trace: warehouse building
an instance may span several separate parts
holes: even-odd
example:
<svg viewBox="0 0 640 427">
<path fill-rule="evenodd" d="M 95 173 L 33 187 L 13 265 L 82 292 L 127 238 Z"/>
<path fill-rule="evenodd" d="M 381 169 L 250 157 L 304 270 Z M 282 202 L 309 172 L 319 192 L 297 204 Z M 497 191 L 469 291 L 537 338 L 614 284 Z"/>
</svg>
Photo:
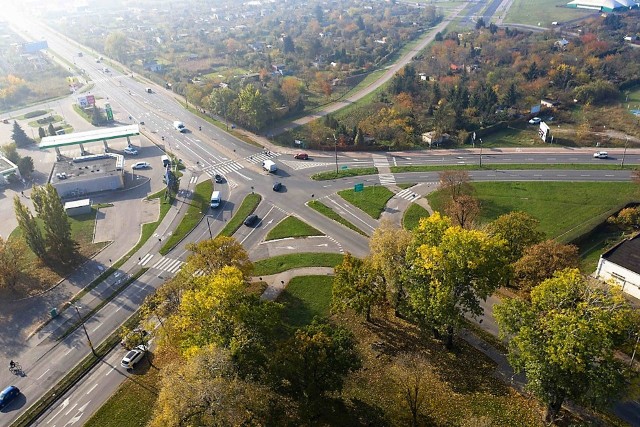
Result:
<svg viewBox="0 0 640 427">
<path fill-rule="evenodd" d="M 119 189 L 124 187 L 124 156 L 112 153 L 99 154 L 77 157 L 70 160 L 62 160 L 55 163 L 49 181 L 56 189 L 61 198 L 78 198 L 90 194 L 103 191 Z"/>
<path fill-rule="evenodd" d="M 633 0 L 574 0 L 567 4 L 567 7 L 583 9 L 589 9 L 603 12 L 607 12 L 627 10 L 638 6 Z"/>
</svg>

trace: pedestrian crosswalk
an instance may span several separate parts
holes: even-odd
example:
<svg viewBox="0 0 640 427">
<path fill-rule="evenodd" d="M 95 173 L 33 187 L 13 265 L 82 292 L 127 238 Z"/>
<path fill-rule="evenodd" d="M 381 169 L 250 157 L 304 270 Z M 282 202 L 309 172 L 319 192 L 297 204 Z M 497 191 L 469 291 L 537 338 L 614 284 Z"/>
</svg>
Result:
<svg viewBox="0 0 640 427">
<path fill-rule="evenodd" d="M 208 166 L 203 169 L 205 173 L 212 177 L 217 174 L 227 175 L 239 171 L 245 167 L 245 166 L 238 161 L 234 160 L 227 160 L 227 161 Z M 262 153 L 250 156 L 244 159 L 248 162 L 254 164 L 261 164 L 264 160 L 276 158 L 282 154 L 270 151 L 266 151 Z"/>
<path fill-rule="evenodd" d="M 385 156 L 375 155 L 375 153 L 372 157 L 374 167 L 379 168 L 387 168 L 389 167 L 389 163 L 387 157 Z"/>
<path fill-rule="evenodd" d="M 286 160 L 282 160 L 281 163 L 294 170 L 301 170 L 316 167 L 332 166 L 334 163 L 317 162 L 311 161 L 304 161 Z"/>
<path fill-rule="evenodd" d="M 177 273 L 180 269 L 184 263 L 183 261 L 169 258 L 162 258 L 150 268 L 158 269 L 173 274 Z"/>
<path fill-rule="evenodd" d="M 396 184 L 395 176 L 393 174 L 389 173 L 383 173 L 378 175 L 380 182 L 380 184 L 385 185 L 392 185 Z"/>
<path fill-rule="evenodd" d="M 396 197 L 411 201 L 416 199 L 419 198 L 419 195 L 409 189 L 404 189 L 396 194 Z"/>
<path fill-rule="evenodd" d="M 272 159 L 280 156 L 282 153 L 273 152 L 269 151 L 265 151 L 265 152 L 258 154 L 253 155 L 246 158 L 244 159 L 246 160 L 250 163 L 257 164 L 262 164 L 263 161 L 266 160 Z"/>
<path fill-rule="evenodd" d="M 372 157 L 373 163 L 380 173 L 378 175 L 381 185 L 395 185 L 396 183 L 395 177 L 390 171 L 389 162 L 386 156 L 378 155 L 373 154 Z"/>
</svg>

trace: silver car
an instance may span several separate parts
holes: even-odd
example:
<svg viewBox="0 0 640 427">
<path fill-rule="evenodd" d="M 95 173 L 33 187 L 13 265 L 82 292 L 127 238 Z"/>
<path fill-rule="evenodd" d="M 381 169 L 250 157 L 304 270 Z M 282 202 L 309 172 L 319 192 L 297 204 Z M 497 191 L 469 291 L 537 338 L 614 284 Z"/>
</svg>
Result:
<svg viewBox="0 0 640 427">
<path fill-rule="evenodd" d="M 127 352 L 127 353 L 123 358 L 121 362 L 121 366 L 129 370 L 134 368 L 136 364 L 140 361 L 145 354 L 147 350 L 144 345 L 139 345 L 131 350 Z"/>
</svg>

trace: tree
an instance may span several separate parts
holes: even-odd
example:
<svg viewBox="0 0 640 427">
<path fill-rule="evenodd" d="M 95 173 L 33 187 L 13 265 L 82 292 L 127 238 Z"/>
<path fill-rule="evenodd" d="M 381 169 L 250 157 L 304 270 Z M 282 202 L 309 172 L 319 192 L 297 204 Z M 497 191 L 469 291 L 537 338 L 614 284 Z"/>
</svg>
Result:
<svg viewBox="0 0 640 427">
<path fill-rule="evenodd" d="M 384 281 L 387 301 L 394 308 L 396 315 L 400 314 L 401 303 L 406 299 L 405 290 L 401 279 L 403 271 L 408 268 L 408 264 L 406 260 L 407 251 L 410 245 L 412 237 L 410 232 L 393 224 L 390 220 L 382 220 L 379 226 L 374 232 L 369 242 L 371 265 L 373 269 L 380 272 Z"/>
<path fill-rule="evenodd" d="M 20 156 L 17 150 L 17 147 L 15 143 L 10 143 L 2 146 L 0 148 L 3 154 L 8 160 L 17 165 L 18 164 L 20 160 Z"/>
<path fill-rule="evenodd" d="M 0 287 L 14 287 L 25 266 L 26 247 L 23 241 L 19 239 L 10 239 L 6 241 L 0 237 Z"/>
<path fill-rule="evenodd" d="M 22 231 L 28 246 L 39 259 L 44 259 L 46 255 L 46 250 L 45 241 L 41 231 L 35 219 L 29 209 L 21 203 L 19 197 L 15 196 L 14 199 L 14 209 L 18 224 Z"/>
<path fill-rule="evenodd" d="M 408 285 L 409 303 L 416 316 L 423 325 L 431 327 L 437 337 L 444 337 L 447 349 L 452 348 L 454 334 L 463 322 L 465 315 L 469 314 L 474 317 L 481 315 L 483 311 L 479 300 L 485 300 L 500 286 L 504 283 L 507 275 L 505 241 L 478 230 L 466 230 L 458 226 L 453 226 L 451 220 L 437 213 L 422 220 L 416 230 L 412 250 L 408 258 L 412 260 L 412 266 L 408 272 Z"/>
<path fill-rule="evenodd" d="M 454 199 L 463 194 L 469 194 L 473 191 L 470 182 L 470 177 L 467 171 L 459 170 L 447 170 L 439 173 L 439 185 L 438 189 L 444 192 L 449 198 Z"/>
<path fill-rule="evenodd" d="M 96 126 L 100 125 L 106 121 L 106 117 L 104 113 L 103 115 L 102 109 L 94 105 L 92 108 L 91 113 L 91 123 L 95 126 Z M 54 133 L 55 135 L 55 131 L 54 129 Z"/>
<path fill-rule="evenodd" d="M 25 132 L 17 122 L 18 121 L 14 121 L 12 132 L 12 139 L 16 146 L 21 147 L 26 147 L 29 143 L 33 143 L 33 140 L 27 136 Z"/>
<path fill-rule="evenodd" d="M 474 225 L 476 220 L 480 213 L 481 208 L 480 201 L 474 196 L 467 194 L 462 194 L 448 201 L 444 206 L 444 210 L 447 215 L 454 220 L 456 224 L 463 228 L 472 228 Z"/>
<path fill-rule="evenodd" d="M 342 263 L 335 267 L 335 273 L 332 291 L 332 308 L 339 311 L 343 311 L 347 308 L 353 309 L 356 313 L 365 315 L 367 321 L 371 322 L 371 310 L 373 306 L 378 305 L 384 300 L 384 286 L 382 282 L 381 277 L 372 266 L 369 259 L 361 260 L 352 256 L 348 252 L 344 258 Z"/>
<path fill-rule="evenodd" d="M 283 37 L 283 53 L 286 54 L 291 53 L 295 53 L 295 46 L 293 41 L 291 37 L 287 35 Z"/>
<path fill-rule="evenodd" d="M 71 236 L 71 229 L 68 217 L 61 202 L 56 189 L 49 183 L 44 186 L 37 186 L 33 187 L 32 198 L 37 215 L 44 223 L 45 234 L 46 238 L 45 241 L 49 254 L 57 258 L 62 261 L 71 261 L 76 252 L 76 245 Z"/>
<path fill-rule="evenodd" d="M 539 221 L 527 213 L 520 211 L 515 211 L 500 216 L 496 219 L 487 225 L 486 231 L 491 235 L 504 239 L 507 242 L 508 258 L 509 263 L 514 262 L 521 258 L 525 249 L 540 242 L 545 235 L 535 229 L 539 226 Z"/>
<path fill-rule="evenodd" d="M 347 374 L 360 368 L 361 362 L 355 346 L 354 338 L 350 331 L 341 326 L 333 326 L 327 323 L 321 323 L 314 320 L 312 324 L 297 330 L 294 336 L 279 346 L 274 362 L 274 370 L 284 381 L 280 384 L 293 396 L 301 396 L 305 402 L 304 407 L 310 407 L 312 411 L 326 392 L 341 391 L 344 383 L 344 378 Z"/>
<path fill-rule="evenodd" d="M 168 170 L 166 174 L 165 173 L 165 178 L 167 186 L 166 198 L 169 199 L 173 198 L 177 195 L 179 191 L 180 179 L 177 175 L 173 170 Z"/>
<path fill-rule="evenodd" d="M 640 227 L 640 206 L 625 208 L 619 211 L 617 215 L 609 217 L 607 220 L 607 222 L 615 225 L 621 229 L 624 230 L 636 229 Z"/>
<path fill-rule="evenodd" d="M 45 137 L 46 137 L 46 132 L 42 126 L 41 126 L 39 127 L 38 128 L 38 132 L 39 136 L 41 139 Z"/>
<path fill-rule="evenodd" d="M 294 108 L 300 100 L 301 90 L 302 83 L 298 79 L 294 77 L 288 76 L 283 79 L 281 85 L 281 90 L 284 97 L 287 103 L 288 109 Z"/>
<path fill-rule="evenodd" d="M 54 125 L 53 127 L 53 123 L 49 123 L 48 128 L 48 133 L 50 136 L 54 136 L 56 135 L 56 131 Z"/>
<path fill-rule="evenodd" d="M 27 177 L 31 175 L 31 174 L 34 170 L 34 163 L 32 157 L 28 156 L 27 156 L 20 158 L 17 164 L 19 171 L 21 175 Z"/>
<path fill-rule="evenodd" d="M 254 130 L 261 129 L 266 123 L 269 110 L 264 97 L 260 92 L 260 91 L 250 84 L 246 84 L 240 91 L 236 100 L 245 125 Z"/>
<path fill-rule="evenodd" d="M 531 301 L 508 299 L 494 307 L 494 313 L 499 325 L 501 337 L 509 339 L 509 360 L 516 371 L 525 371 L 527 378 L 527 388 L 547 405 L 545 420 L 550 423 L 555 422 L 563 403 L 567 398 L 577 403 L 600 406 L 607 403 L 623 393 L 627 385 L 625 381 L 629 372 L 615 356 L 615 350 L 624 343 L 631 330 L 637 326 L 637 319 L 617 286 L 597 287 L 582 277 L 577 269 L 566 269 L 531 290 Z"/>
<path fill-rule="evenodd" d="M 416 427 L 420 426 L 418 418 L 423 402 L 428 393 L 431 384 L 428 383 L 431 376 L 431 369 L 428 362 L 421 355 L 409 353 L 405 353 L 398 356 L 398 362 L 392 366 L 394 370 L 392 377 L 397 380 L 401 390 L 402 399 L 408 408 L 411 416 L 411 426 Z"/>
<path fill-rule="evenodd" d="M 188 258 L 187 261 L 191 269 L 204 271 L 208 274 L 216 273 L 226 266 L 233 266 L 241 271 L 243 278 L 247 279 L 251 274 L 253 266 L 245 249 L 238 241 L 233 238 L 225 236 L 219 236 L 213 239 L 205 240 L 187 245 L 187 249 L 193 252 Z"/>
<path fill-rule="evenodd" d="M 210 107 L 212 111 L 224 118 L 228 131 L 228 118 L 229 114 L 232 104 L 236 97 L 236 95 L 233 91 L 228 88 L 221 88 L 213 91 L 210 97 Z"/>
<path fill-rule="evenodd" d="M 554 240 L 550 239 L 524 249 L 523 255 L 513 266 L 513 271 L 514 282 L 517 287 L 528 291 L 545 280 L 551 278 L 555 272 L 568 268 L 578 268 L 580 261 L 577 246 L 573 245 L 561 244 Z"/>
<path fill-rule="evenodd" d="M 127 41 L 127 37 L 125 33 L 121 31 L 116 31 L 109 34 L 106 38 L 104 44 L 105 53 L 121 62 L 124 62 L 128 50 Z"/>
</svg>

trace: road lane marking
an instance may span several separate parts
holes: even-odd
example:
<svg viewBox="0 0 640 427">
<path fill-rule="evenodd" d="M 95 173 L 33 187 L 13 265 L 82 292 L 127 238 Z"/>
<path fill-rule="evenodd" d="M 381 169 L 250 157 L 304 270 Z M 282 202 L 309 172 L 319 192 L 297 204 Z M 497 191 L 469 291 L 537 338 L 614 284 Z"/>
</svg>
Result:
<svg viewBox="0 0 640 427">
<path fill-rule="evenodd" d="M 47 421 L 47 425 L 48 424 L 55 418 L 68 406 L 70 402 L 70 398 L 68 396 L 62 403 L 59 411 L 52 417 Z"/>
<path fill-rule="evenodd" d="M 102 325 L 100 322 L 92 331 L 92 332 L 96 332 Z"/>
<path fill-rule="evenodd" d="M 47 371 L 48 373 L 50 369 L 46 369 L 48 370 L 44 371 L 39 377 L 38 376 L 36 380 L 40 380 L 43 376 L 47 374 Z"/>
<path fill-rule="evenodd" d="M 77 403 L 73 405 L 65 414 L 66 415 L 68 415 L 77 405 Z"/>
<path fill-rule="evenodd" d="M 97 383 L 89 390 L 88 390 L 86 394 L 88 395 L 89 394 L 98 386 L 98 383 Z"/>
<path fill-rule="evenodd" d="M 67 350 L 68 351 L 64 353 L 65 356 L 72 352 L 75 348 L 76 347 L 71 347 Z"/>
</svg>

